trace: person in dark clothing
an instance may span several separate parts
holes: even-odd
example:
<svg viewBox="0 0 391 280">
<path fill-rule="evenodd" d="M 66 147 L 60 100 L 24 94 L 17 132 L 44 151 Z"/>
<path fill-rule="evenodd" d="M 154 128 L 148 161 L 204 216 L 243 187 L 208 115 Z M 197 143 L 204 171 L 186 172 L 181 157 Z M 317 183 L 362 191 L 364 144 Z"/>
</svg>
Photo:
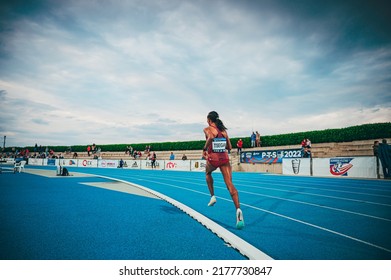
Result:
<svg viewBox="0 0 391 280">
<path fill-rule="evenodd" d="M 378 157 L 378 151 L 379 145 L 379 141 L 375 140 L 377 141 L 374 141 L 374 143 L 372 147 L 373 148 L 373 152 L 374 156 Z"/>
<path fill-rule="evenodd" d="M 391 179 L 391 154 L 391 149 L 390 145 L 387 144 L 387 140 L 383 138 L 382 143 L 379 144 L 378 149 L 377 148 L 379 158 L 382 166 L 384 177 L 386 179 Z"/>
</svg>

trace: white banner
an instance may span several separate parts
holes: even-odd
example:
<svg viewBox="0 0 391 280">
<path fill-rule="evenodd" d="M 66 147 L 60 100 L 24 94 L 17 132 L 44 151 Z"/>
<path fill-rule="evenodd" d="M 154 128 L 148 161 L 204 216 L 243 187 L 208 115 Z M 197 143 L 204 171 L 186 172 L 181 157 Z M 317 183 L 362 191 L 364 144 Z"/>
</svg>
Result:
<svg viewBox="0 0 391 280">
<path fill-rule="evenodd" d="M 98 167 L 103 168 L 117 168 L 119 165 L 119 161 L 117 160 L 107 160 L 101 159 L 103 160 L 98 160 Z"/>
<path fill-rule="evenodd" d="M 205 171 L 206 161 L 207 160 L 191 160 L 191 171 Z"/>
<path fill-rule="evenodd" d="M 55 159 L 56 163 L 55 165 L 65 166 L 68 167 L 72 166 L 76 167 L 78 164 L 78 160 L 74 159 Z M 48 159 L 48 163 L 50 160 L 52 159 Z"/>
<path fill-rule="evenodd" d="M 169 161 L 165 161 L 165 170 L 186 171 L 190 171 L 190 164 L 191 164 L 190 160 L 167 160 Z"/>
<path fill-rule="evenodd" d="M 124 160 L 124 164 L 123 168 L 132 169 L 140 169 L 141 167 L 141 161 L 139 160 Z"/>
<path fill-rule="evenodd" d="M 376 157 L 339 157 L 337 158 L 313 158 L 313 176 L 343 177 L 350 177 L 373 178 L 377 178 L 376 171 Z"/>
<path fill-rule="evenodd" d="M 78 160 L 78 167 L 98 167 L 98 160 L 90 159 L 82 159 Z"/>
<path fill-rule="evenodd" d="M 44 161 L 43 160 L 42 158 L 30 158 L 29 157 L 28 162 L 29 165 L 42 166 Z"/>
<path fill-rule="evenodd" d="M 151 160 L 140 160 L 141 169 L 152 169 L 152 165 Z M 155 169 L 163 170 L 165 165 L 164 162 L 164 160 L 156 160 L 155 163 Z"/>
<path fill-rule="evenodd" d="M 282 165 L 282 170 L 284 175 L 290 175 L 305 176 L 309 176 L 311 175 L 310 170 L 311 166 L 310 165 L 310 158 L 293 158 L 295 159 L 289 158 L 283 158 Z"/>
</svg>

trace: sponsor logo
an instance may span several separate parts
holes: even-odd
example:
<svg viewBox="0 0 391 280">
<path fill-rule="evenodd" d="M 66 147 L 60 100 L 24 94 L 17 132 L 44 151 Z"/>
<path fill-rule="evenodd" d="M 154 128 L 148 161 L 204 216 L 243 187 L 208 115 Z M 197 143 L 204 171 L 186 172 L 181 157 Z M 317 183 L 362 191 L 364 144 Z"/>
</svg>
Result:
<svg viewBox="0 0 391 280">
<path fill-rule="evenodd" d="M 194 164 L 194 168 L 196 169 L 200 169 L 198 168 L 204 169 L 206 167 L 206 163 L 204 162 L 195 161 Z"/>
<path fill-rule="evenodd" d="M 102 162 L 101 160 L 101 167 L 117 167 L 117 162 L 115 161 L 107 161 L 103 160 Z"/>
<path fill-rule="evenodd" d="M 172 169 L 176 168 L 177 164 L 172 162 L 168 162 L 166 165 L 166 169 Z"/>
<path fill-rule="evenodd" d="M 92 166 L 92 161 L 88 160 L 84 160 L 83 159 L 82 164 L 84 167 L 91 166 Z"/>
<path fill-rule="evenodd" d="M 335 159 L 330 159 L 330 172 L 332 175 L 339 176 L 348 176 L 348 170 L 349 170 L 354 166 L 349 162 L 351 162 L 353 158 L 333 158 Z"/>
<path fill-rule="evenodd" d="M 300 166 L 301 160 L 299 159 L 294 159 L 291 161 L 292 165 L 292 169 L 294 173 L 295 174 L 299 174 L 300 170 Z"/>
<path fill-rule="evenodd" d="M 152 163 L 150 162 L 146 162 L 146 167 L 151 167 L 152 165 Z M 159 162 L 157 161 L 155 161 L 155 167 L 159 167 Z"/>
</svg>

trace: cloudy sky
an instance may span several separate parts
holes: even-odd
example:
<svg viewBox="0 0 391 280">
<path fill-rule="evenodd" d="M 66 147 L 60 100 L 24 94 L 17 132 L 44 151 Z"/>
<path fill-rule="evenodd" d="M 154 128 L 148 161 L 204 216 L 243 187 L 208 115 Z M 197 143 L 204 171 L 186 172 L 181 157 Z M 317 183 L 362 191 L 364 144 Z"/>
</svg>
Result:
<svg viewBox="0 0 391 280">
<path fill-rule="evenodd" d="M 303 131 L 345 127 L 359 124 L 391 121 L 391 16 L 387 1 L 376 0 L 320 1 L 261 0 L 257 1 L 201 0 L 126 0 L 3 1 L 0 5 L 0 137 L 6 136 L 6 146 L 47 145 L 70 145 L 155 142 L 201 140 L 208 112 L 216 110 L 228 128 L 231 137 L 249 136 L 252 130 L 258 130 L 263 136 Z"/>
</svg>

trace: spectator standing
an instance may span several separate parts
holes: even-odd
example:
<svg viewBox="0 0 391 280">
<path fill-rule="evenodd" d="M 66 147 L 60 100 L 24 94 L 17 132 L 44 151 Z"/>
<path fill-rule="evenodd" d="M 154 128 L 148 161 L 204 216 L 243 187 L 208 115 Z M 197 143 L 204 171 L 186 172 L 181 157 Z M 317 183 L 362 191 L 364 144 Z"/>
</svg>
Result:
<svg viewBox="0 0 391 280">
<path fill-rule="evenodd" d="M 306 148 L 307 142 L 305 137 L 301 142 L 301 155 L 302 157 L 306 157 L 307 153 L 306 152 Z"/>
<path fill-rule="evenodd" d="M 306 139 L 306 147 L 310 149 L 312 144 L 311 143 L 310 139 Z"/>
<path fill-rule="evenodd" d="M 378 151 L 379 158 L 382 165 L 383 172 L 384 176 L 384 179 L 391 179 L 391 149 L 390 145 L 387 144 L 387 140 L 386 139 L 382 139 L 382 143 L 379 144 Z"/>
<path fill-rule="evenodd" d="M 129 146 L 129 155 L 131 156 L 133 153 L 133 147 L 131 146 Z"/>
<path fill-rule="evenodd" d="M 153 152 L 151 158 L 151 165 L 152 169 L 156 168 L 156 159 L 157 157 L 155 152 Z"/>
<path fill-rule="evenodd" d="M 373 149 L 373 154 L 376 158 L 376 172 L 378 180 L 380 178 L 379 169 L 379 154 L 378 150 L 379 146 L 379 141 L 375 140 L 377 141 L 374 141 L 374 143 L 372 147 Z"/>
<path fill-rule="evenodd" d="M 237 155 L 241 154 L 239 153 L 242 152 L 243 143 L 242 139 L 239 139 L 237 143 Z"/>
<path fill-rule="evenodd" d="M 379 145 L 379 141 L 375 140 L 377 141 L 374 141 L 374 143 L 372 147 L 373 149 L 373 155 L 378 158 L 379 154 L 378 151 Z"/>
<path fill-rule="evenodd" d="M 96 154 L 97 150 L 97 147 L 95 143 L 94 142 L 91 148 L 93 154 Z"/>
<path fill-rule="evenodd" d="M 251 142 L 251 146 L 252 148 L 255 147 L 256 137 L 256 135 L 253 131 L 250 137 Z"/>
<path fill-rule="evenodd" d="M 305 137 L 301 143 L 301 147 L 302 157 L 305 158 L 310 158 L 311 156 L 311 141 L 308 139 L 306 138 Z"/>
<path fill-rule="evenodd" d="M 88 156 L 90 156 L 91 150 L 91 146 L 89 145 L 88 144 L 87 149 Z"/>
<path fill-rule="evenodd" d="M 256 147 L 261 147 L 261 139 L 260 134 L 257 130 L 256 132 Z"/>
<path fill-rule="evenodd" d="M 303 151 L 306 145 L 306 139 L 304 138 L 301 142 L 301 147 Z"/>
</svg>

